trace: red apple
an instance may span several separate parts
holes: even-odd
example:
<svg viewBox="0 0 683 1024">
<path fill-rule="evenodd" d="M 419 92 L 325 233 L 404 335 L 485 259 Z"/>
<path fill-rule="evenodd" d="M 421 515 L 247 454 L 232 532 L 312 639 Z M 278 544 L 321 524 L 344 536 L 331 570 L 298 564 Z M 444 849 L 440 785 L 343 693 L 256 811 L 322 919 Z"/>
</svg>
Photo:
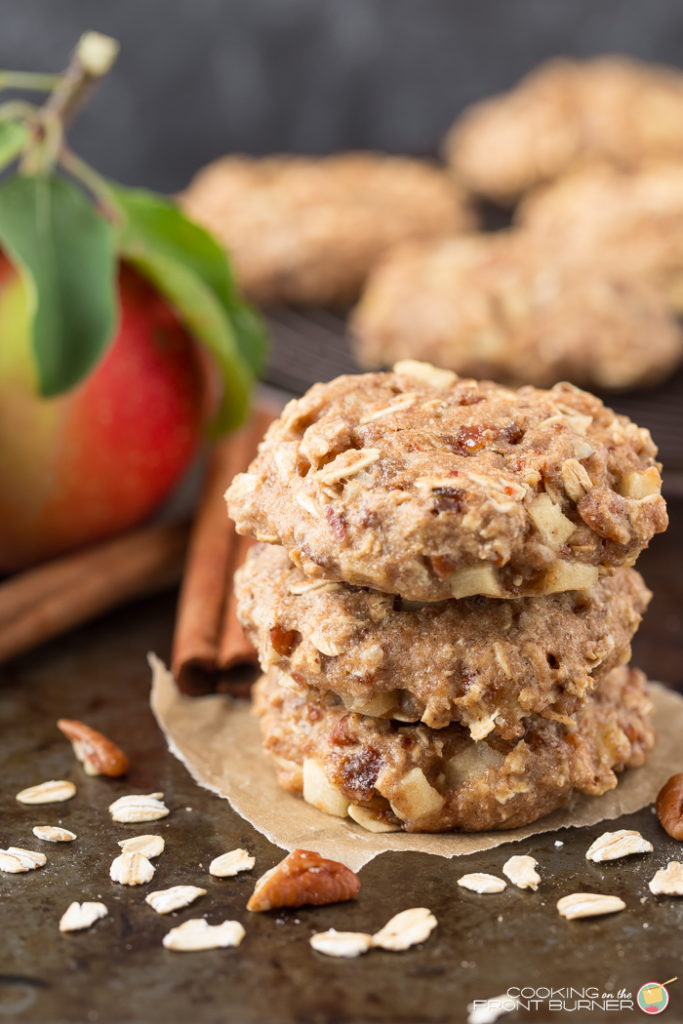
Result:
<svg viewBox="0 0 683 1024">
<path fill-rule="evenodd" d="M 24 282 L 0 255 L 0 573 L 17 570 L 77 546 L 130 527 L 150 515 L 174 487 L 197 449 L 205 419 L 206 393 L 203 358 L 175 314 L 150 285 L 125 266 L 119 276 L 119 328 L 113 343 L 95 368 L 75 389 L 50 400 L 37 395 L 35 363 L 31 351 L 27 297 Z"/>
</svg>

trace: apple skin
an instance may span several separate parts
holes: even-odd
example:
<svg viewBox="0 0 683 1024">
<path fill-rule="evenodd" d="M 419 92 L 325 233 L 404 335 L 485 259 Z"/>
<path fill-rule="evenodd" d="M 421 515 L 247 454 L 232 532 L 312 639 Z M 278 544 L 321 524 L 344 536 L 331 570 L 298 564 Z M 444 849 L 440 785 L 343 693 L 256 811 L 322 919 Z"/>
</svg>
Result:
<svg viewBox="0 0 683 1024">
<path fill-rule="evenodd" d="M 148 283 L 124 265 L 119 272 L 119 327 L 113 342 L 91 373 L 71 391 L 48 400 L 37 395 L 36 372 L 31 350 L 25 284 L 4 257 L 0 256 L 0 574 L 22 569 L 68 550 L 123 530 L 144 520 L 161 504 L 185 471 L 200 443 L 207 411 L 207 377 L 205 363 L 197 347 L 172 310 Z"/>
</svg>

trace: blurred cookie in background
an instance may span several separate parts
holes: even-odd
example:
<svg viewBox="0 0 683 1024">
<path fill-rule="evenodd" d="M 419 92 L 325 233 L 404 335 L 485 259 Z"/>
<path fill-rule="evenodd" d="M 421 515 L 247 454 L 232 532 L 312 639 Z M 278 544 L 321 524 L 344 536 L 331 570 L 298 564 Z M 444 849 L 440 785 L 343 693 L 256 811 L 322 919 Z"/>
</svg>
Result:
<svg viewBox="0 0 683 1024">
<path fill-rule="evenodd" d="M 640 277 L 655 288 L 674 311 L 683 313 L 683 163 L 670 162 L 651 164 L 635 173 L 626 173 L 603 165 L 584 168 L 532 194 L 522 202 L 517 212 L 517 222 L 550 244 L 576 255 L 592 255 L 608 261 L 619 269 Z"/>
<path fill-rule="evenodd" d="M 453 184 L 448 174 L 435 165 L 416 159 L 369 153 L 349 153 L 326 157 L 277 156 L 258 159 L 241 156 L 223 157 L 199 171 L 180 200 L 185 210 L 219 236 L 231 253 L 239 284 L 247 297 L 263 305 L 347 305 L 356 299 L 368 273 L 389 248 L 401 241 L 452 235 L 474 228 L 474 218 L 466 204 L 463 192 Z"/>
<path fill-rule="evenodd" d="M 592 258 L 564 259 L 568 246 L 555 244 L 552 232 L 547 242 L 518 229 L 507 232 L 403 245 L 393 250 L 373 272 L 351 320 L 356 359 L 364 368 L 377 368 L 412 358 L 431 362 L 466 376 L 489 378 L 505 383 L 528 383 L 545 388 L 562 379 L 601 390 L 622 390 L 657 384 L 674 371 L 683 356 L 683 333 L 654 288 L 631 272 Z"/>
<path fill-rule="evenodd" d="M 445 139 L 445 156 L 463 183 L 473 192 L 503 204 L 510 204 L 534 186 L 557 178 L 573 166 L 587 159 L 603 159 L 619 168 L 636 168 L 650 160 L 670 157 L 683 159 L 683 73 L 675 69 L 621 56 L 606 56 L 584 61 L 563 58 L 547 61 L 527 75 L 511 91 L 474 104 L 459 117 Z"/>
</svg>

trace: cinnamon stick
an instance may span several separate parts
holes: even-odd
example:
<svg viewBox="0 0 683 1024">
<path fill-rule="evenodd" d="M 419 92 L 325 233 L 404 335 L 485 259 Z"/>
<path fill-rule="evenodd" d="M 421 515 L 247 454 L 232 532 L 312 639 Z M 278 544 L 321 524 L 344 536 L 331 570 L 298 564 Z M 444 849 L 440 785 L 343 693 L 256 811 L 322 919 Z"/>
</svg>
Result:
<svg viewBox="0 0 683 1024">
<path fill-rule="evenodd" d="M 255 411 L 249 423 L 239 433 L 216 445 L 210 457 L 188 550 L 185 572 L 179 600 L 172 656 L 173 673 L 181 692 L 197 696 L 217 689 L 237 695 L 243 695 L 250 684 L 229 675 L 229 670 L 239 665 L 257 663 L 256 653 L 244 634 L 237 619 L 232 584 L 233 575 L 246 556 L 250 541 L 237 535 L 226 509 L 224 494 L 234 476 L 248 467 L 269 424 L 276 415 L 273 411 L 262 408 Z"/>
<path fill-rule="evenodd" d="M 97 616 L 131 599 L 173 586 L 181 577 L 183 559 L 189 531 L 186 525 L 155 525 L 136 530 L 57 559 L 8 579 L 0 585 L 0 662 L 4 662 Z"/>
<path fill-rule="evenodd" d="M 224 610 L 219 649 L 219 663 L 222 668 L 227 670 L 245 661 L 257 663 L 255 650 L 246 636 L 237 616 L 236 601 L 233 585 L 228 590 L 227 598 Z M 244 562 L 249 549 L 255 542 L 250 538 L 235 534 L 232 575 Z"/>
</svg>

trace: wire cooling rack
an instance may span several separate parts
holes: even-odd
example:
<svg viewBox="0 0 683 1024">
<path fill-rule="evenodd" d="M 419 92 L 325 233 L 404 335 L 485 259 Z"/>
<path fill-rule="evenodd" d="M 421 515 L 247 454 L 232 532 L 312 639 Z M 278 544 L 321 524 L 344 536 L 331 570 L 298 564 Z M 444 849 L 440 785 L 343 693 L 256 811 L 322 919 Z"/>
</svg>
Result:
<svg viewBox="0 0 683 1024">
<path fill-rule="evenodd" d="M 359 372 L 351 352 L 345 314 L 313 307 L 300 310 L 283 308 L 269 312 L 268 319 L 272 341 L 271 360 L 265 377 L 268 384 L 299 395 L 315 382 L 329 380 L 341 374 Z M 641 426 L 648 427 L 658 445 L 664 468 L 665 493 L 683 497 L 683 368 L 671 379 L 657 389 L 621 395 L 601 395 L 605 402 L 617 411 L 626 415 Z"/>
</svg>

